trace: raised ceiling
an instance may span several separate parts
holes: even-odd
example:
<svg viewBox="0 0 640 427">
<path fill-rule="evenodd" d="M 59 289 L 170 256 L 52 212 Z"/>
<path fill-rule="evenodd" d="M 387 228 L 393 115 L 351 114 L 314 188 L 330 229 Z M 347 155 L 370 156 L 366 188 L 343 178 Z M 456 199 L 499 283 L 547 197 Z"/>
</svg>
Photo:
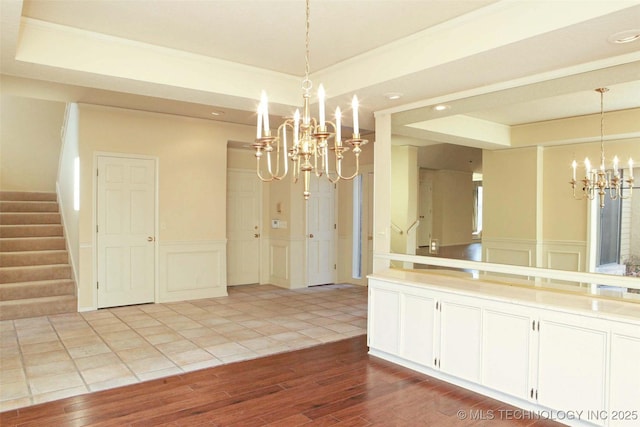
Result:
<svg viewBox="0 0 640 427">
<path fill-rule="evenodd" d="M 600 104 L 593 100 L 593 88 L 609 85 L 608 110 L 640 108 L 640 42 L 617 44 L 607 40 L 613 33 L 640 28 L 640 1 L 598 0 L 565 2 L 530 0 L 409 1 L 399 0 L 311 0 L 311 79 L 327 88 L 329 107 L 347 106 L 351 96 L 357 93 L 368 116 L 361 118 L 363 126 L 373 130 L 373 111 L 393 113 L 395 132 L 409 136 L 422 136 L 419 124 L 434 118 L 459 115 L 509 125 L 596 113 Z M 250 124 L 260 91 L 265 88 L 273 104 L 272 115 L 288 115 L 301 101 L 301 80 L 304 69 L 304 0 L 211 0 L 193 1 L 35 0 L 29 1 L 1 0 L 1 64 L 3 92 L 180 114 Z M 443 102 L 453 107 L 437 116 L 430 106 Z M 399 100 L 386 99 L 388 92 L 404 94 Z M 212 110 L 223 114 L 212 117 Z"/>
</svg>

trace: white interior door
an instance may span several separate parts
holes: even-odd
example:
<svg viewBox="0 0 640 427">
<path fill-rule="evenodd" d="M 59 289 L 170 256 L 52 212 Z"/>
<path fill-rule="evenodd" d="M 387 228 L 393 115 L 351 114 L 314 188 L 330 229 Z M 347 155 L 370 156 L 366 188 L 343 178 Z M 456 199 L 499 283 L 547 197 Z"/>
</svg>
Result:
<svg viewBox="0 0 640 427">
<path fill-rule="evenodd" d="M 229 286 L 258 283 L 260 271 L 260 255 L 261 215 L 260 208 L 261 204 L 260 183 L 254 172 L 240 171 L 228 171 L 227 187 L 227 282 Z"/>
<path fill-rule="evenodd" d="M 335 186 L 331 182 L 324 178 L 319 179 L 312 174 L 310 185 L 311 195 L 307 202 L 307 260 L 308 286 L 334 283 L 336 270 L 335 259 L 335 214 L 334 210 Z"/>
<path fill-rule="evenodd" d="M 366 251 L 362 251 L 366 254 L 366 261 L 365 276 L 373 273 L 373 224 L 374 186 L 374 172 L 368 172 L 366 176 L 367 178 L 365 183 L 366 189 L 364 193 L 366 196 L 366 219 L 367 241 L 364 247 L 366 247 Z"/>
<path fill-rule="evenodd" d="M 153 302 L 155 293 L 155 202 L 156 184 L 155 159 L 98 156 L 97 189 L 97 242 L 98 306 L 100 308 Z"/>
</svg>

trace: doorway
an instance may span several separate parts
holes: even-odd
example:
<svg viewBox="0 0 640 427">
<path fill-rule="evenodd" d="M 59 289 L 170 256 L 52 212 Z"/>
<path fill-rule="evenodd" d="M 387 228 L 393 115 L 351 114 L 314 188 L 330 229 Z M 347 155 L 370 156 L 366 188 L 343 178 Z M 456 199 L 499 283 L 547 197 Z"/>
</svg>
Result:
<svg viewBox="0 0 640 427">
<path fill-rule="evenodd" d="M 119 156 L 115 155 L 98 155 L 97 160 L 97 195 L 96 199 L 97 225 L 97 307 L 101 308 L 155 302 L 156 240 L 155 236 L 156 224 L 156 159 L 152 158 Z"/>
<path fill-rule="evenodd" d="M 311 286 L 334 283 L 336 275 L 336 265 L 335 261 L 336 245 L 335 202 L 335 185 L 325 178 L 319 178 L 312 174 L 310 181 L 310 189 L 311 195 L 306 203 L 307 221 L 307 285 Z"/>
<path fill-rule="evenodd" d="M 600 267 L 607 265 L 616 264 L 620 263 L 620 250 L 622 199 L 615 200 L 606 200 L 604 207 L 600 209 L 599 222 L 599 234 L 598 232 L 599 245 L 597 266 Z"/>
<path fill-rule="evenodd" d="M 227 183 L 227 285 L 232 286 L 259 283 L 260 274 L 261 216 L 261 183 L 256 177 L 254 171 L 234 170 L 228 170 Z"/>
</svg>

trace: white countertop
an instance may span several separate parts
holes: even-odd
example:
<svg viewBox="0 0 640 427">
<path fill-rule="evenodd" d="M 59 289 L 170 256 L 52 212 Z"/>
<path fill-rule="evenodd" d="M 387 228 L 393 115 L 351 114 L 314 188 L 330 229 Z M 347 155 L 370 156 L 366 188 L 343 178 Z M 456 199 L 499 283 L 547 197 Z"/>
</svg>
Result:
<svg viewBox="0 0 640 427">
<path fill-rule="evenodd" d="M 411 286 L 426 287 L 434 290 L 495 300 L 505 302 L 573 313 L 579 315 L 623 321 L 640 325 L 640 303 L 623 301 L 605 297 L 536 286 L 526 281 L 519 281 L 514 279 L 511 284 L 506 278 L 491 278 L 490 276 L 475 278 L 458 272 L 442 270 L 411 270 L 390 269 L 369 275 L 368 278 L 397 283 Z"/>
</svg>

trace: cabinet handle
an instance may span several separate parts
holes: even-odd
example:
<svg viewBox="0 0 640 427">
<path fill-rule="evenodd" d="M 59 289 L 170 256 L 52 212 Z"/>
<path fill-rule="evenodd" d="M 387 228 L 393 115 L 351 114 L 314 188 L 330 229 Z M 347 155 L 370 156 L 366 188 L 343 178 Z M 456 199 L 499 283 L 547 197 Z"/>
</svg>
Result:
<svg viewBox="0 0 640 427">
<path fill-rule="evenodd" d="M 534 389 L 532 388 L 531 387 L 530 396 L 532 399 L 534 394 Z"/>
<path fill-rule="evenodd" d="M 536 389 L 535 395 L 535 399 L 538 400 L 538 392 Z"/>
<path fill-rule="evenodd" d="M 535 331 L 535 320 L 533 320 L 532 323 L 532 330 Z M 533 395 L 533 388 L 531 394 Z"/>
</svg>

